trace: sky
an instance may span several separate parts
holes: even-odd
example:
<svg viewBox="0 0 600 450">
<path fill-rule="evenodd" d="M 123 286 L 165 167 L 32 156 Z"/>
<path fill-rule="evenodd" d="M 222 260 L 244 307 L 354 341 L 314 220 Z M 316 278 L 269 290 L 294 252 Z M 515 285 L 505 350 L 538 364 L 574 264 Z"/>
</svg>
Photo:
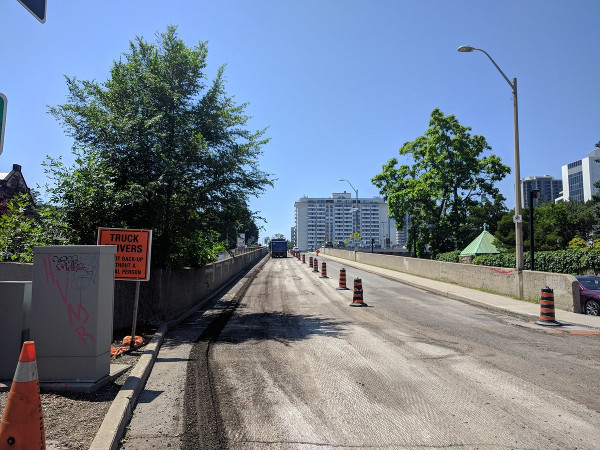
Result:
<svg viewBox="0 0 600 450">
<path fill-rule="evenodd" d="M 456 48 L 467 44 L 487 51 L 510 80 L 517 77 L 521 177 L 548 175 L 561 179 L 561 166 L 586 156 L 600 139 L 600 0 L 508 0 L 502 1 L 448 0 L 170 0 L 105 0 L 101 1 L 47 0 L 47 22 L 39 23 L 17 0 L 1 0 L 0 5 L 0 92 L 8 97 L 4 149 L 0 157 L 0 172 L 10 171 L 13 164 L 20 164 L 28 186 L 43 193 L 41 186 L 49 182 L 42 165 L 47 154 L 72 163 L 72 141 L 47 109 L 67 102 L 65 76 L 106 81 L 114 61 L 118 60 L 138 35 L 151 42 L 170 25 L 177 25 L 179 35 L 189 47 L 208 41 L 207 75 L 210 80 L 225 63 L 226 89 L 240 103 L 247 103 L 248 129 L 267 129 L 268 142 L 258 165 L 277 181 L 249 205 L 262 218 L 260 240 L 280 233 L 289 238 L 294 221 L 294 203 L 301 197 L 328 197 L 335 192 L 347 192 L 368 198 L 381 195 L 370 181 L 403 144 L 425 134 L 432 110 L 439 107 L 445 115 L 454 114 L 462 125 L 471 127 L 471 133 L 484 136 L 495 154 L 514 169 L 514 139 L 512 89 L 482 52 L 459 53 Z M 510 208 L 514 207 L 514 174 L 497 184 Z"/>
</svg>

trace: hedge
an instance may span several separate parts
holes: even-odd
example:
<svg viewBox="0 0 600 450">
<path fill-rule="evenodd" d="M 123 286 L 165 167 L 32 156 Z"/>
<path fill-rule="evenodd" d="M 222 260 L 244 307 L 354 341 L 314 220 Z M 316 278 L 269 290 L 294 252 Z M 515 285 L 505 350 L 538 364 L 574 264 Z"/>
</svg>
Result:
<svg viewBox="0 0 600 450">
<path fill-rule="evenodd" d="M 600 271 L 600 249 L 578 250 L 545 251 L 535 252 L 534 256 L 535 270 L 539 271 L 577 275 L 583 274 L 589 271 L 595 272 Z M 501 253 L 499 254 L 491 254 L 478 256 L 473 260 L 473 264 L 489 266 L 515 268 L 515 253 Z M 524 252 L 524 270 L 530 270 L 530 256 L 529 252 Z"/>
<path fill-rule="evenodd" d="M 436 260 L 446 262 L 459 262 L 459 255 L 461 252 L 461 250 L 455 250 L 450 252 L 440 253 L 436 255 Z"/>
</svg>

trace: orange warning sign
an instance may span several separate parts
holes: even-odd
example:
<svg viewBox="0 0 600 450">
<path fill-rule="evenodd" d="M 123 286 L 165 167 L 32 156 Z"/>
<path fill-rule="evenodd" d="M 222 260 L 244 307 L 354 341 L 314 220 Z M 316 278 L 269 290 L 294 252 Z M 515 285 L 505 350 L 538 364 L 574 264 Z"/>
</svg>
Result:
<svg viewBox="0 0 600 450">
<path fill-rule="evenodd" d="M 102 228 L 98 228 L 98 245 L 117 245 L 117 250 L 115 256 L 115 280 L 148 281 L 150 277 L 150 260 L 151 250 L 152 230 L 134 229 Z"/>
</svg>

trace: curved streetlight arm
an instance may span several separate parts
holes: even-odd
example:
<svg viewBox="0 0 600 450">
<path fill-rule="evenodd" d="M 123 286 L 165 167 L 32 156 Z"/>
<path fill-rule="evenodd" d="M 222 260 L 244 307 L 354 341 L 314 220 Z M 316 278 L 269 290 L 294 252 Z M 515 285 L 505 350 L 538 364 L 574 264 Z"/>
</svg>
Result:
<svg viewBox="0 0 600 450">
<path fill-rule="evenodd" d="M 354 187 L 349 180 L 345 179 L 339 179 L 339 181 L 344 181 L 348 182 L 353 190 L 357 193 L 357 189 L 354 188 Z"/>
<path fill-rule="evenodd" d="M 485 50 L 478 48 L 467 46 L 462 46 L 457 50 L 460 52 L 471 52 L 475 50 L 479 51 L 483 53 L 487 56 L 509 85 L 514 92 L 515 90 L 515 86 L 504 73 L 501 69 L 496 63 L 493 59 Z"/>
<path fill-rule="evenodd" d="M 491 56 L 485 51 L 481 49 L 475 48 L 475 50 L 478 50 L 484 53 L 490 60 L 501 74 L 506 81 L 511 87 L 511 88 L 514 92 L 515 87 L 513 84 L 500 68 L 495 62 Z"/>
</svg>

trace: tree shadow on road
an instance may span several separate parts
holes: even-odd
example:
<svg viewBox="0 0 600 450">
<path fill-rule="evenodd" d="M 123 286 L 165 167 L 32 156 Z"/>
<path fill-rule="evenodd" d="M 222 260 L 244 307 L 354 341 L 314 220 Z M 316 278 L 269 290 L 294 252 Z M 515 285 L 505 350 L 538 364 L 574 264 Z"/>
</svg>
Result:
<svg viewBox="0 0 600 450">
<path fill-rule="evenodd" d="M 349 322 L 329 319 L 315 315 L 290 314 L 279 312 L 262 312 L 264 313 L 235 314 L 219 334 L 216 342 L 226 342 L 235 344 L 255 340 L 274 340 L 279 342 L 286 343 L 307 339 L 313 336 L 324 336 L 337 338 L 342 337 Z"/>
</svg>

